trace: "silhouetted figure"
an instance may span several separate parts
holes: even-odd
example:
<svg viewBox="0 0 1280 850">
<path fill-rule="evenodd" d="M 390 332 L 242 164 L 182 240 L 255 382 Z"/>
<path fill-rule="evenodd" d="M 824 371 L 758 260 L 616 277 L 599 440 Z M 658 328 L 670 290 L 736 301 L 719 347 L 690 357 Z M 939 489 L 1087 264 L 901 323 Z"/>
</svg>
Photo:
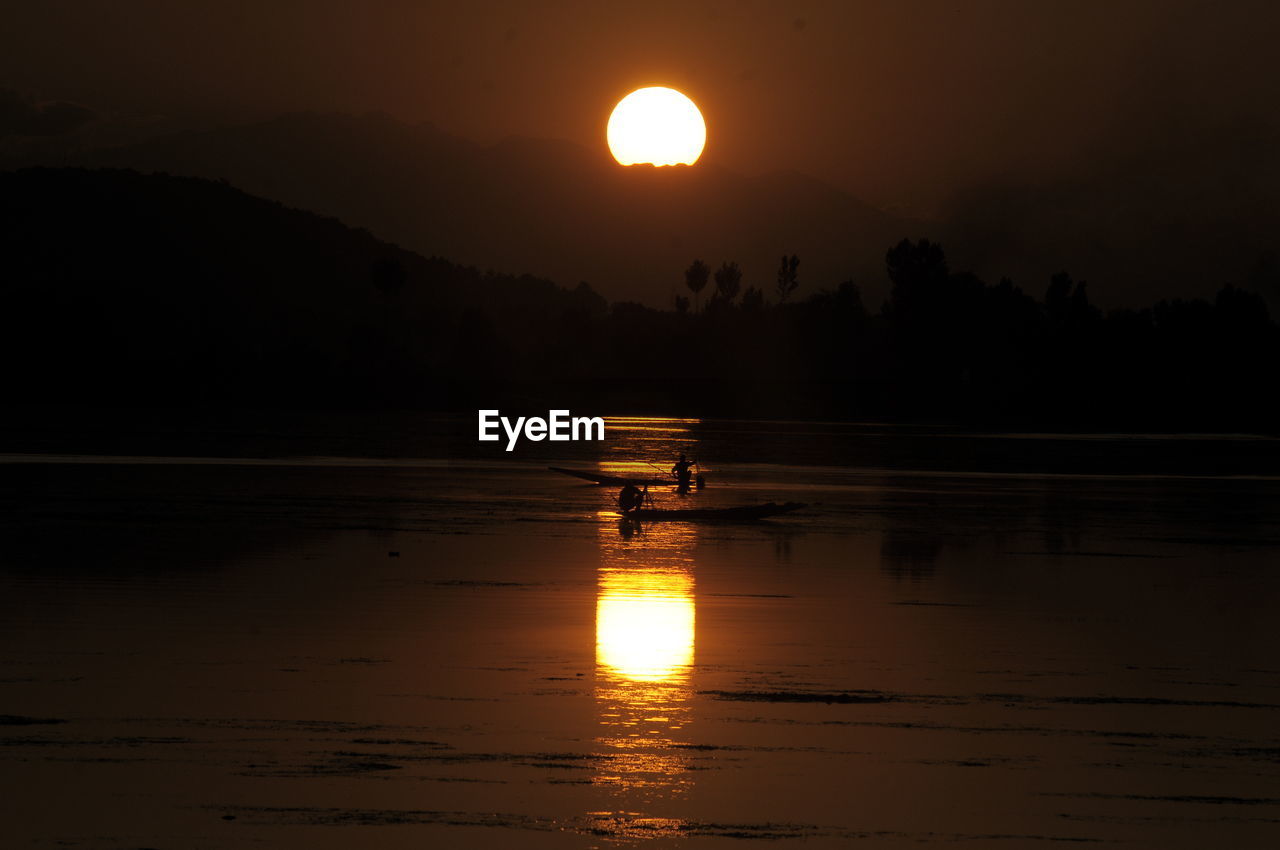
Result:
<svg viewBox="0 0 1280 850">
<path fill-rule="evenodd" d="M 692 478 L 691 467 L 697 462 L 688 461 L 685 454 L 681 453 L 672 468 L 671 473 L 676 477 L 678 485 L 678 492 L 683 493 L 687 493 L 691 483 Z"/>
<path fill-rule="evenodd" d="M 628 483 L 622 489 L 619 494 L 617 502 L 620 509 L 623 513 L 632 513 L 640 509 L 644 503 L 645 495 L 634 484 Z"/>
</svg>

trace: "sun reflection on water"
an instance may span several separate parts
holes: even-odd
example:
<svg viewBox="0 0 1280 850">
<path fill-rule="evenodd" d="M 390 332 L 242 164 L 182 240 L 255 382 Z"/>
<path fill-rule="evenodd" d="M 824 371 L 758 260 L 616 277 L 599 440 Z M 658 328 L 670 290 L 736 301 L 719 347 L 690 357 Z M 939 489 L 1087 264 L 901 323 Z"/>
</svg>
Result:
<svg viewBox="0 0 1280 850">
<path fill-rule="evenodd" d="M 641 570 L 602 570 L 597 606 L 597 661 L 610 678 L 627 682 L 660 684 L 686 679 L 693 661 L 695 612 L 692 575 L 682 572 L 661 569 Z"/>
<path fill-rule="evenodd" d="M 685 797 L 691 786 L 687 729 L 692 718 L 693 670 L 695 651 L 695 592 L 692 549 L 696 530 L 682 524 L 663 524 L 629 539 L 619 536 L 618 525 L 602 520 L 601 554 L 596 611 L 596 698 L 600 733 L 597 742 L 608 756 L 594 783 L 614 791 L 622 811 L 592 813 L 615 826 L 607 828 L 612 833 L 639 817 L 646 824 L 638 833 L 653 837 L 674 834 L 683 822 L 631 810 L 635 807 Z M 671 829 L 655 828 L 665 822 Z"/>
</svg>

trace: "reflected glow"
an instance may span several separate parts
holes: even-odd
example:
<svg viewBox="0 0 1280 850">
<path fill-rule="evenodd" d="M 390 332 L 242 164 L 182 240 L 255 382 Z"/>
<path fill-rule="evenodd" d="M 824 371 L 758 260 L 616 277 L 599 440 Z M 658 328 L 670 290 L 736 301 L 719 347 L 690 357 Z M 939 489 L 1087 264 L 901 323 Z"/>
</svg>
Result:
<svg viewBox="0 0 1280 850">
<path fill-rule="evenodd" d="M 610 429 L 617 427 L 630 425 L 637 426 L 647 426 L 654 430 L 701 424 L 701 418 L 654 417 L 646 416 L 605 416 L 606 426 Z"/>
<path fill-rule="evenodd" d="M 698 438 L 694 429 L 702 424 L 701 420 L 663 417 L 605 417 L 606 432 L 610 437 L 609 454 L 598 461 L 597 467 L 600 472 L 614 476 L 674 484 L 674 479 L 669 472 L 677 453 L 683 451 L 696 459 Z"/>
<path fill-rule="evenodd" d="M 692 165 L 697 161 L 705 145 L 706 129 L 701 113 L 691 99 L 676 90 L 665 87 L 647 87 L 631 92 L 615 106 L 607 126 L 607 141 L 614 158 L 622 165 L 649 163 L 660 166 L 682 164 Z"/>
<path fill-rule="evenodd" d="M 621 537 L 618 523 L 601 520 L 601 557 L 596 612 L 597 710 L 602 733 L 597 739 L 608 755 L 594 781 L 617 792 L 627 808 L 602 820 L 602 830 L 621 837 L 637 817 L 645 821 L 636 836 L 657 837 L 668 833 L 657 827 L 664 819 L 634 811 L 636 804 L 652 805 L 663 799 L 685 796 L 692 785 L 688 750 L 682 738 L 690 721 L 693 696 L 692 677 L 695 652 L 695 601 L 691 551 L 695 532 L 692 526 L 661 528 L 631 538 Z"/>
<path fill-rule="evenodd" d="M 666 472 L 672 464 L 668 463 L 665 469 L 656 463 L 634 462 L 603 462 L 598 465 L 601 473 L 614 476 L 642 480 L 657 480 L 670 479 L 671 483 L 675 484 L 675 479 Z"/>
<path fill-rule="evenodd" d="M 587 813 L 587 817 L 595 833 L 628 841 L 678 838 L 687 836 L 689 825 L 687 821 L 678 818 L 660 817 L 649 817 L 637 813 L 601 811 Z"/>
<path fill-rule="evenodd" d="M 692 591 L 693 583 L 691 576 L 678 573 L 612 571 L 603 575 L 597 605 L 597 661 L 623 678 L 634 682 L 664 682 L 685 674 L 693 662 L 695 609 Z"/>
</svg>

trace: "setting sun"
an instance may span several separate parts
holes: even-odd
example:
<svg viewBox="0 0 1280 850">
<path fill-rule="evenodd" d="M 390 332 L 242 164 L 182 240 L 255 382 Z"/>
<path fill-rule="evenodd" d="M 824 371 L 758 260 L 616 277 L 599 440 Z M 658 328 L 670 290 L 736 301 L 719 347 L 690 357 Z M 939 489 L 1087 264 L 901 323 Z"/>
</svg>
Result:
<svg viewBox="0 0 1280 850">
<path fill-rule="evenodd" d="M 636 90 L 626 96 L 615 106 L 607 125 L 607 141 L 612 155 L 622 166 L 648 162 L 657 165 L 694 164 L 702 153 L 706 139 L 706 128 L 702 115 L 691 99 L 674 89 L 663 87 L 648 87 Z"/>
</svg>

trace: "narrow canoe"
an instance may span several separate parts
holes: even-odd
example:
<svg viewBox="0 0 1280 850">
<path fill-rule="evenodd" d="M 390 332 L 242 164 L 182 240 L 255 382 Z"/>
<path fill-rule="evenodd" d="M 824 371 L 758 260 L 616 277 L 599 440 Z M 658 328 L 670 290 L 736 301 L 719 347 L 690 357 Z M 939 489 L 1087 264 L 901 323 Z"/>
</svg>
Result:
<svg viewBox="0 0 1280 850">
<path fill-rule="evenodd" d="M 806 507 L 804 503 L 787 502 L 781 505 L 771 502 L 767 504 L 715 509 L 674 509 L 668 510 L 647 508 L 622 514 L 624 518 L 642 522 L 651 521 L 724 521 L 733 522 L 758 520 L 791 512 Z"/>
<path fill-rule="evenodd" d="M 556 467 L 548 467 L 552 471 L 571 476 L 602 485 L 617 486 L 621 487 L 629 483 L 640 486 L 653 486 L 672 485 L 676 483 L 674 477 L 658 478 L 635 478 L 610 475 L 596 472 Z"/>
</svg>

